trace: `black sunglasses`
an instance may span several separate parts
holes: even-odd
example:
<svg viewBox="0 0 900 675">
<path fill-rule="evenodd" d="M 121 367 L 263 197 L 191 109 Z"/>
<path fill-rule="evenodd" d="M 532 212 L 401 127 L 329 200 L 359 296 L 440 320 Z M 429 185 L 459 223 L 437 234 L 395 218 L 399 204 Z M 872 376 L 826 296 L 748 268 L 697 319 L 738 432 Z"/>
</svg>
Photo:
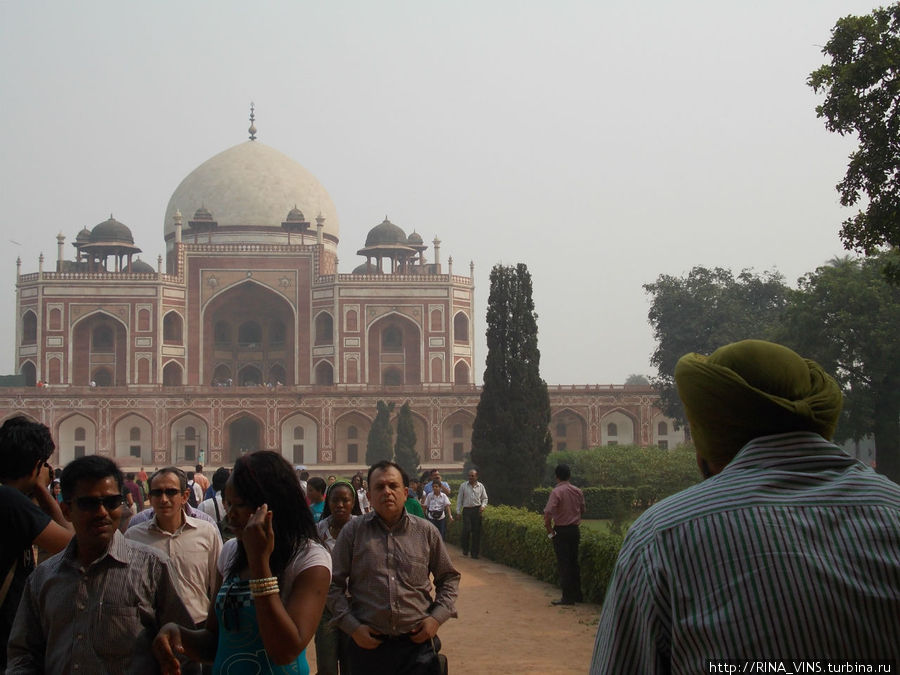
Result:
<svg viewBox="0 0 900 675">
<path fill-rule="evenodd" d="M 122 504 L 124 500 L 121 495 L 111 495 L 103 497 L 78 497 L 72 500 L 80 510 L 93 512 L 99 509 L 101 505 L 108 511 L 112 511 L 119 508 Z"/>
<path fill-rule="evenodd" d="M 149 490 L 149 497 L 160 498 L 163 494 L 170 499 L 181 493 L 181 490 L 174 488 L 169 488 L 163 489 L 158 488 Z"/>
</svg>

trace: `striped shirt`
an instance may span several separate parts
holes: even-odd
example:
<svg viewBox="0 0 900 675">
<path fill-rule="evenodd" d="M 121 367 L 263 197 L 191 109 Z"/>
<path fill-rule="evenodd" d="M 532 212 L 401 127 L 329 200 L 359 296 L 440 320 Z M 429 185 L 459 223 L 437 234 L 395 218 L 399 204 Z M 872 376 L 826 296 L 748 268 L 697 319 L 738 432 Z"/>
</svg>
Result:
<svg viewBox="0 0 900 675">
<path fill-rule="evenodd" d="M 720 474 L 664 500 L 645 512 L 631 527 L 619 555 L 602 610 L 590 673 L 705 673 L 710 659 L 897 659 L 900 654 L 900 486 L 879 475 L 814 433 L 791 433 L 758 438 L 745 446 Z"/>
</svg>

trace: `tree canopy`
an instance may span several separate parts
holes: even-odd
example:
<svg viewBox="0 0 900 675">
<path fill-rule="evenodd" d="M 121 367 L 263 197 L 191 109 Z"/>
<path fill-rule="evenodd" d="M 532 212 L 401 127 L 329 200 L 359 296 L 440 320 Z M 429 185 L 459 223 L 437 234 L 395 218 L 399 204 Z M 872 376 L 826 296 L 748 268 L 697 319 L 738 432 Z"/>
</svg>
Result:
<svg viewBox="0 0 900 675">
<path fill-rule="evenodd" d="M 550 405 L 546 383 L 541 379 L 539 370 L 540 358 L 537 339 L 537 316 L 534 310 L 531 276 L 524 263 L 513 267 L 497 265 L 491 270 L 487 318 L 487 357 L 482 391 L 473 425 L 471 458 L 488 488 L 493 502 L 521 506 L 541 479 L 546 456 L 550 452 L 552 441 L 549 431 Z"/>
<path fill-rule="evenodd" d="M 829 61 L 811 73 L 807 82 L 815 92 L 824 94 L 824 101 L 816 107 L 817 115 L 825 120 L 826 129 L 841 135 L 855 134 L 858 139 L 858 148 L 850 154 L 846 174 L 837 187 L 842 205 L 849 207 L 857 205 L 864 195 L 868 202 L 866 207 L 844 221 L 840 235 L 845 247 L 873 255 L 886 245 L 900 246 L 900 66 L 900 2 L 862 16 L 847 16 L 837 21 L 823 50 Z M 891 260 L 890 275 L 896 279 L 900 270 Z"/>
<path fill-rule="evenodd" d="M 758 274 L 745 269 L 736 277 L 727 269 L 696 266 L 684 278 L 661 274 L 655 282 L 642 286 L 652 299 L 648 316 L 657 344 L 650 361 L 659 371 L 651 382 L 660 393 L 662 410 L 680 424 L 685 424 L 684 412 L 674 384 L 674 369 L 679 357 L 691 352 L 708 354 L 724 344 L 748 338 L 773 339 L 790 291 L 780 274 L 768 271 Z"/>
<path fill-rule="evenodd" d="M 839 440 L 855 439 L 872 434 L 875 440 L 877 470 L 900 483 L 900 340 L 896 339 L 900 322 L 900 287 L 889 283 L 882 275 L 887 255 L 860 260 L 845 258 L 836 259 L 801 278 L 785 316 L 784 327 L 785 343 L 803 355 L 817 361 L 840 382 L 845 395 L 843 415 L 836 434 Z"/>
<path fill-rule="evenodd" d="M 394 452 L 394 461 L 402 467 L 410 477 L 417 476 L 419 471 L 420 459 L 415 447 L 417 439 L 413 423 L 413 418 L 408 400 L 402 406 L 397 418 L 397 431 Z"/>
<path fill-rule="evenodd" d="M 392 443 L 393 433 L 390 422 L 390 415 L 394 408 L 394 404 L 379 400 L 376 405 L 377 413 L 368 434 L 366 454 L 366 462 L 370 466 L 380 461 L 392 459 L 393 453 Z"/>
</svg>

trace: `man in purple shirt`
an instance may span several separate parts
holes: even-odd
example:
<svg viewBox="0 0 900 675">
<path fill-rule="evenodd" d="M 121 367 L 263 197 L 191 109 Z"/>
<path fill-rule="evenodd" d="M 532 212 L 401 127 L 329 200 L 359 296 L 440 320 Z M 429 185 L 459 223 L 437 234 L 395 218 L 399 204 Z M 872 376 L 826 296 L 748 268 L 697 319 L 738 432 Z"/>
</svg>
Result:
<svg viewBox="0 0 900 675">
<path fill-rule="evenodd" d="M 558 600 L 551 601 L 553 605 L 572 605 L 583 600 L 580 582 L 580 569 L 578 561 L 578 555 L 580 540 L 580 527 L 581 518 L 585 511 L 585 502 L 583 492 L 569 482 L 571 471 L 567 464 L 558 464 L 555 470 L 557 484 L 551 493 L 544 511 L 544 521 L 548 537 L 552 540 L 557 559 L 562 597 Z"/>
</svg>

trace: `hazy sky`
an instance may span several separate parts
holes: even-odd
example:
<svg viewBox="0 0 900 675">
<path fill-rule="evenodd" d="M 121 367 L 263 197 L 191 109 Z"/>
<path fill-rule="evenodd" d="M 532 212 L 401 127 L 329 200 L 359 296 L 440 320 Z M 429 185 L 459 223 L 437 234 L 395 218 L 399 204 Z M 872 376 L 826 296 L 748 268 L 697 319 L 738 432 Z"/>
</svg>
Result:
<svg viewBox="0 0 900 675">
<path fill-rule="evenodd" d="M 332 196 L 341 222 L 340 272 L 352 271 L 367 232 L 386 216 L 403 229 L 442 239 L 441 258 L 454 257 L 454 273 L 468 273 L 469 260 L 476 264 L 476 332 L 482 337 L 491 266 L 525 262 L 532 273 L 544 378 L 551 384 L 621 383 L 629 373 L 652 373 L 648 359 L 654 347 L 642 285 L 662 274 L 682 275 L 695 265 L 780 270 L 790 282 L 843 251 L 837 233 L 845 216 L 833 187 L 842 177 L 851 142 L 828 133 L 813 111 L 818 99 L 805 84 L 837 17 L 870 12 L 877 4 L 850 0 L 660 1 L 576 1 L 250 2 L 211 1 L 95 2 L 0 0 L 0 176 L 4 283 L 0 285 L 0 313 L 9 318 L 0 332 L 0 372 L 14 372 L 15 259 L 21 256 L 23 273 L 37 272 L 40 251 L 53 270 L 58 231 L 66 235 L 66 258 L 76 233 L 113 215 L 130 227 L 147 263 L 164 252 L 163 223 L 167 201 L 180 181 L 207 158 L 247 138 L 249 102 L 256 102 L 258 139 L 295 159 L 316 175 Z M 483 336 L 477 353 L 479 382 L 485 354 Z"/>
</svg>

